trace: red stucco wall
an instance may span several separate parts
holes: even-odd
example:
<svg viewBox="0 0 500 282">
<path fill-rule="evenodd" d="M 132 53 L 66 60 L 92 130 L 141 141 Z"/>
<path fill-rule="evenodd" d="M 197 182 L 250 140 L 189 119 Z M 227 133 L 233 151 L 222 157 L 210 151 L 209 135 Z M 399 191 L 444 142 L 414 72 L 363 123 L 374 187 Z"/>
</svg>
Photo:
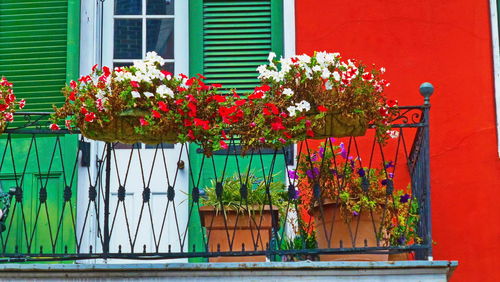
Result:
<svg viewBox="0 0 500 282">
<path fill-rule="evenodd" d="M 460 260 L 452 281 L 500 281 L 500 269 L 497 258 L 500 248 L 500 161 L 498 157 L 495 126 L 495 108 L 489 10 L 488 1 L 470 0 L 440 1 L 425 0 L 417 1 L 366 0 L 348 1 L 322 1 L 296 0 L 296 53 L 311 53 L 315 50 L 339 51 L 344 57 L 358 58 L 367 63 L 374 63 L 387 69 L 386 78 L 393 84 L 387 89 L 387 94 L 398 99 L 401 105 L 418 104 L 423 101 L 417 90 L 421 82 L 428 81 L 434 84 L 436 90 L 431 100 L 431 146 L 433 238 L 437 243 L 434 249 L 434 260 Z"/>
</svg>

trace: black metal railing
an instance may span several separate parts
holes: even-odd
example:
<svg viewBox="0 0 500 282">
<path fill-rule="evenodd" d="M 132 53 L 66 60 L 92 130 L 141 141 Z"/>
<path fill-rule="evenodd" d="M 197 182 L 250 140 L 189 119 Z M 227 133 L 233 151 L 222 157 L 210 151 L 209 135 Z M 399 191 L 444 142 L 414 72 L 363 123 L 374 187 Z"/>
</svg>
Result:
<svg viewBox="0 0 500 282">
<path fill-rule="evenodd" d="M 384 146 L 376 142 L 375 130 L 369 129 L 366 136 L 301 142 L 294 148 L 247 151 L 243 157 L 237 140 L 230 140 L 228 148 L 207 158 L 195 144 L 161 144 L 147 148 L 142 145 L 128 146 L 98 142 L 93 143 L 67 131 L 49 132 L 46 120 L 48 113 L 20 113 L 15 116 L 24 118 L 23 124 L 8 128 L 0 140 L 0 174 L 2 214 L 0 218 L 0 261 L 51 261 L 97 259 L 160 259 L 191 258 L 197 260 L 223 261 L 228 257 L 282 260 L 319 259 L 323 260 L 340 259 L 342 254 L 383 254 L 410 253 L 420 260 L 432 257 L 430 206 L 429 130 L 430 88 L 420 87 L 426 101 L 421 106 L 400 106 L 400 113 L 393 121 L 394 137 Z M 345 193 L 355 185 L 364 192 L 353 198 Z M 362 234 L 360 227 L 366 220 L 372 225 L 371 234 Z M 343 209 L 340 203 L 347 199 L 350 207 Z M 245 239 L 240 230 L 245 230 L 250 236 Z M 375 189 L 383 189 L 385 194 L 376 194 Z M 340 225 L 347 225 L 347 231 L 341 231 Z M 379 208 L 370 209 L 365 206 L 374 205 Z M 215 208 L 220 214 L 211 214 Z"/>
</svg>

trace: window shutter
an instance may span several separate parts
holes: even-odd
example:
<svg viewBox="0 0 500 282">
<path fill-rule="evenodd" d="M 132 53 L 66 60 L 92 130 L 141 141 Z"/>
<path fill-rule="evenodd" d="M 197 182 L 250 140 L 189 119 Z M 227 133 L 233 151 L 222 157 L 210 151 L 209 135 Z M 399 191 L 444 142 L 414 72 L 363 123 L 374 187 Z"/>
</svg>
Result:
<svg viewBox="0 0 500 282">
<path fill-rule="evenodd" d="M 60 105 L 65 101 L 61 89 L 68 80 L 74 78 L 78 75 L 79 43 L 79 0 L 48 0 L 44 1 L 30 0 L 1 0 L 0 5 L 0 76 L 4 76 L 14 83 L 14 90 L 17 96 L 28 100 L 24 111 L 52 111 L 52 104 Z"/>
<path fill-rule="evenodd" d="M 192 60 L 190 64 L 191 74 L 202 73 L 207 77 L 206 83 L 221 83 L 224 88 L 236 88 L 241 92 L 249 92 L 258 84 L 256 67 L 266 63 L 270 51 L 275 52 L 279 57 L 282 53 L 283 45 L 282 0 L 235 1 L 221 0 L 197 0 L 191 11 L 191 56 Z"/>
</svg>

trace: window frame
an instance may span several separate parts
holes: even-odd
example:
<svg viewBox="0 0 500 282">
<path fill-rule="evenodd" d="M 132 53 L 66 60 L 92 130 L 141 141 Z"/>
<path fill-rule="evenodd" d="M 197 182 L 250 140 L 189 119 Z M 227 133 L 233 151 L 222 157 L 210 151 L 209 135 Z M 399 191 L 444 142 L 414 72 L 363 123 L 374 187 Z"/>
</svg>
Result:
<svg viewBox="0 0 500 282">
<path fill-rule="evenodd" d="M 496 120 L 497 142 L 497 151 L 499 159 L 500 157 L 500 41 L 499 37 L 500 23 L 499 18 L 500 10 L 500 0 L 490 0 L 490 14 L 491 24 L 492 44 L 492 48 L 493 54 L 492 54 L 494 74 L 494 86 L 496 109 Z"/>
</svg>

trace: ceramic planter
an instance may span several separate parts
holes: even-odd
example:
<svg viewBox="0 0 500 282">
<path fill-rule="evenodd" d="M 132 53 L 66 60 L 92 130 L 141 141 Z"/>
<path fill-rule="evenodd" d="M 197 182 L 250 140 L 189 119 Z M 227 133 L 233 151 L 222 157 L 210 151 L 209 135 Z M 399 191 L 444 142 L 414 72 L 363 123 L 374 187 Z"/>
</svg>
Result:
<svg viewBox="0 0 500 282">
<path fill-rule="evenodd" d="M 233 252 L 241 251 L 243 243 L 246 251 L 250 251 L 255 250 L 262 251 L 266 250 L 270 241 L 272 229 L 272 215 L 274 215 L 277 223 L 278 212 L 274 206 L 272 213 L 269 206 L 264 206 L 263 208 L 257 207 L 249 211 L 245 209 L 236 210 L 230 209 L 225 209 L 225 220 L 222 211 L 217 212 L 214 206 L 205 206 L 199 208 L 201 222 L 202 226 L 206 228 L 206 235 L 208 239 L 209 252 L 215 252 L 219 250 L 222 252 L 234 251 Z M 209 262 L 262 262 L 266 261 L 266 256 L 231 256 L 229 257 L 213 257 L 209 258 Z M 229 240 L 233 240 L 232 246 L 232 250 L 230 249 Z"/>
<path fill-rule="evenodd" d="M 382 218 L 382 214 L 374 211 L 371 213 L 367 210 L 361 213 L 358 217 L 354 217 L 351 222 L 346 223 L 341 215 L 340 207 L 337 203 L 327 202 L 322 205 L 322 213 L 320 206 L 316 207 L 313 211 L 318 248 L 340 248 L 340 240 L 343 248 L 364 247 L 366 242 L 368 247 L 377 247 L 377 242 L 376 233 L 379 229 Z M 320 261 L 388 261 L 388 254 L 368 254 L 344 254 L 320 255 Z M 328 237 L 326 233 L 332 233 L 330 243 L 328 246 Z"/>
</svg>

